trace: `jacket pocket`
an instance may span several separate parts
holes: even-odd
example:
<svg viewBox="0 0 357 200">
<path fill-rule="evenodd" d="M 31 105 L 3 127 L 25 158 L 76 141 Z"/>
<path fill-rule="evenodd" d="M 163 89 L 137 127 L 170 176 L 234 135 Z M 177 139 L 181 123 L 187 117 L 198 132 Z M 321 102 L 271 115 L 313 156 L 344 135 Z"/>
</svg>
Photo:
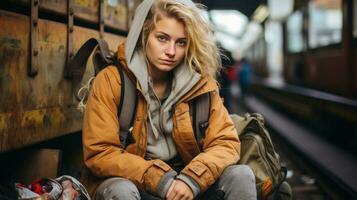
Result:
<svg viewBox="0 0 357 200">
<path fill-rule="evenodd" d="M 205 172 L 207 171 L 207 169 L 201 166 L 197 165 L 192 165 L 194 166 L 189 166 L 189 169 L 195 174 L 199 177 Z"/>
<path fill-rule="evenodd" d="M 167 165 L 161 162 L 154 162 L 153 165 L 161 169 L 165 172 L 169 171 L 171 168 Z"/>
</svg>

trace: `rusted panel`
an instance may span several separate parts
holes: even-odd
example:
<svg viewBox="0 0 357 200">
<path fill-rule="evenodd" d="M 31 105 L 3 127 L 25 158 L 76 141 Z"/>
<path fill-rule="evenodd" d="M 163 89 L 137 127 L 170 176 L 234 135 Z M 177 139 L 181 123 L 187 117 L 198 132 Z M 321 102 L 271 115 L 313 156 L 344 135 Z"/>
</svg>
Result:
<svg viewBox="0 0 357 200">
<path fill-rule="evenodd" d="M 74 4 L 75 10 L 75 16 L 81 19 L 96 23 L 98 22 L 98 0 L 75 0 Z M 58 14 L 65 16 L 67 15 L 67 1 L 65 0 L 40 0 L 40 9 L 51 13 Z M 12 3 L 28 6 L 30 2 L 30 0 L 6 0 L 7 2 Z"/>
<path fill-rule="evenodd" d="M 21 15 L 14 15 L 7 12 L 0 11 L 0 27 L 4 27 L 0 33 L 0 103 L 0 113 L 8 113 L 17 109 L 21 106 L 20 102 L 23 102 L 23 96 L 19 93 L 16 92 L 20 90 L 20 80 L 26 78 L 26 72 L 27 74 L 26 68 L 28 52 L 29 30 L 29 18 Z M 19 106 L 15 105 L 19 102 Z"/>
<path fill-rule="evenodd" d="M 27 65 L 29 61 L 28 56 L 30 52 L 29 47 L 29 16 L 22 15 L 0 10 L 0 27 L 4 27 L 0 33 L 0 134 L 0 152 L 18 148 L 81 130 L 82 122 L 82 114 L 75 109 L 77 103 L 73 95 L 70 81 L 64 80 L 64 72 L 66 59 L 67 39 L 67 25 L 46 20 L 39 20 L 38 24 L 39 28 L 39 68 L 38 75 L 34 78 L 27 77 Z M 75 51 L 90 37 L 99 37 L 99 32 L 75 26 L 73 34 L 73 43 Z M 109 34 L 105 34 L 105 38 L 109 42 L 111 50 L 116 50 L 117 46 L 124 38 Z M 83 81 L 86 81 L 93 73 L 93 69 L 88 67 Z"/>
<path fill-rule="evenodd" d="M 128 30 L 127 22 L 128 18 L 128 12 L 126 0 L 106 0 L 104 1 L 105 5 L 105 25 L 114 28 L 126 31 Z"/>
<path fill-rule="evenodd" d="M 67 13 L 67 0 L 40 0 L 40 8 L 42 9 L 50 12 L 53 13 L 63 14 L 63 15 Z"/>
<path fill-rule="evenodd" d="M 74 3 L 75 11 L 75 16 L 81 19 L 83 19 L 91 22 L 98 23 L 99 9 L 99 0 L 75 0 L 75 5 Z"/>
<path fill-rule="evenodd" d="M 14 113 L 10 113 L 10 116 L 8 123 L 10 127 L 7 128 L 2 134 L 3 137 L 1 143 L 1 151 L 6 151 L 19 148 L 43 141 L 63 135 L 76 132 L 80 130 L 81 126 L 81 119 L 82 117 L 76 110 L 63 107 L 55 107 L 51 108 L 47 108 L 34 110 L 30 110 L 21 112 Z M 9 113 L 0 114 L 1 115 L 9 115 Z"/>
<path fill-rule="evenodd" d="M 39 3 L 40 9 L 51 13 L 65 15 L 67 11 L 67 1 L 65 0 L 39 0 Z M 24 6 L 29 6 L 31 0 L 1 0 L 11 4 L 16 4 Z"/>
<path fill-rule="evenodd" d="M 103 38 L 104 36 L 104 0 L 99 0 L 99 30 L 100 38 Z"/>
<path fill-rule="evenodd" d="M 135 12 L 135 11 L 137 7 L 142 1 L 143 0 L 126 0 L 128 1 L 127 5 L 128 4 L 128 25 L 130 28 Z"/>
<path fill-rule="evenodd" d="M 105 25 L 118 30 L 124 31 L 128 30 L 127 24 L 128 16 L 128 12 L 126 0 L 104 0 L 104 11 Z M 99 24 L 99 0 L 74 0 L 74 9 L 75 17 L 89 22 Z M 40 10 L 43 10 L 47 12 L 54 13 L 64 16 L 68 15 L 67 14 L 67 0 L 58 1 L 60 0 L 40 0 Z M 10 3 L 14 3 L 24 5 L 29 5 L 30 0 L 5 0 Z M 134 0 L 132 1 L 138 1 Z"/>
<path fill-rule="evenodd" d="M 117 49 L 120 43 L 124 42 L 125 38 L 123 37 L 119 37 L 116 35 L 109 33 L 105 33 L 104 38 L 107 41 L 111 41 L 109 42 L 108 43 L 109 48 L 113 51 L 117 51 Z"/>
<path fill-rule="evenodd" d="M 128 30 L 127 24 L 128 14 L 126 3 L 126 0 L 104 0 L 104 22 L 105 26 L 108 26 L 112 28 L 117 29 L 124 31 Z M 99 0 L 75 0 L 75 16 L 81 19 L 85 19 L 85 20 L 99 24 Z"/>
</svg>

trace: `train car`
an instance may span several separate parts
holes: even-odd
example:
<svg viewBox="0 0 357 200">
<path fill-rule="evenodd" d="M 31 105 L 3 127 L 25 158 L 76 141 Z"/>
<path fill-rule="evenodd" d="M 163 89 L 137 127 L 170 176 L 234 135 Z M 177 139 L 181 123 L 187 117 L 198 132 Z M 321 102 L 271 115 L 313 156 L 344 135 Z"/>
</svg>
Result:
<svg viewBox="0 0 357 200">
<path fill-rule="evenodd" d="M 352 24 L 356 19 L 357 8 L 354 1 L 346 0 L 321 1 L 314 0 L 299 3 L 294 13 L 286 20 L 284 33 L 286 37 L 285 46 L 285 59 L 286 57 L 284 72 L 285 78 L 288 83 L 294 84 L 323 91 L 353 99 L 357 99 L 357 75 L 356 71 L 357 67 L 356 58 L 356 24 Z"/>
<path fill-rule="evenodd" d="M 268 18 L 260 22 L 264 34 L 259 34 L 243 55 L 251 62 L 253 71 L 251 95 L 243 101 L 251 112 L 261 112 L 265 117 L 268 126 L 281 140 L 281 144 L 291 147 L 293 151 L 286 154 L 290 157 L 297 156 L 298 160 L 306 160 L 305 164 L 299 163 L 298 166 L 309 166 L 316 170 L 313 174 L 320 174 L 320 178 L 315 179 L 318 185 L 330 185 L 325 190 L 328 196 L 321 199 L 356 199 L 355 170 L 348 171 L 347 166 L 354 166 L 350 169 L 356 168 L 357 142 L 357 109 L 356 72 L 357 2 L 348 0 L 295 0 L 292 12 L 283 18 L 274 18 L 271 12 Z M 297 197 L 301 194 L 295 190 L 294 198 L 308 199 L 314 197 Z M 277 147 L 286 153 L 286 148 Z"/>
<path fill-rule="evenodd" d="M 339 197 L 329 194 L 329 199 L 356 199 L 356 186 L 353 182 L 356 178 L 353 170 L 347 172 L 346 167 L 354 165 L 349 163 L 356 163 L 357 148 L 357 95 L 356 84 L 357 76 L 356 72 L 357 2 L 350 0 L 295 0 L 293 12 L 285 18 L 276 20 L 269 18 L 260 25 L 264 28 L 265 34 L 261 34 L 259 38 L 251 47 L 246 54 L 253 65 L 261 60 L 256 53 L 260 45 L 261 40 L 265 41 L 265 52 L 267 59 L 265 67 L 253 66 L 255 75 L 252 84 L 253 96 L 248 103 L 252 111 L 264 113 L 270 127 L 278 133 L 279 137 L 283 138 L 283 142 L 294 149 L 300 159 L 304 159 L 329 181 L 334 185 L 325 191 L 336 191 L 341 190 Z M 272 55 L 276 42 L 280 48 L 277 55 Z M 277 68 L 280 73 L 280 77 L 274 76 Z M 271 23 L 278 28 L 271 31 Z M 268 75 L 261 75 L 263 71 L 269 71 Z M 333 164 L 340 167 L 332 168 Z"/>
<path fill-rule="evenodd" d="M 332 142 L 350 150 L 356 154 L 357 134 L 357 89 L 356 85 L 357 79 L 356 49 L 357 27 L 357 2 L 349 0 L 306 0 L 302 1 L 295 1 L 294 10 L 288 17 L 274 22 L 279 24 L 282 33 L 274 32 L 274 35 L 281 34 L 282 45 L 278 56 L 272 58 L 271 51 L 269 33 L 261 34 L 253 45 L 249 48 L 245 54 L 253 64 L 256 80 L 253 85 L 254 92 L 280 110 L 294 117 Z M 267 59 L 281 60 L 281 81 L 273 81 L 272 67 L 268 61 L 262 64 L 261 50 L 262 48 Z M 266 31 L 271 20 L 267 19 L 262 24 Z M 266 45 L 261 45 L 261 41 L 265 41 Z"/>
<path fill-rule="evenodd" d="M 356 3 L 350 0 L 300 0 L 295 1 L 294 12 L 285 19 L 277 21 L 282 25 L 282 32 L 283 44 L 282 49 L 283 77 L 286 83 L 313 89 L 352 99 L 357 99 L 357 88 L 356 40 L 357 36 L 356 19 L 357 8 Z M 265 78 L 269 76 L 269 67 L 266 61 L 269 49 L 267 48 L 269 37 L 265 34 L 261 34 L 258 38 L 244 54 L 253 64 L 257 75 Z M 261 25 L 266 30 L 271 20 L 266 20 Z"/>
</svg>

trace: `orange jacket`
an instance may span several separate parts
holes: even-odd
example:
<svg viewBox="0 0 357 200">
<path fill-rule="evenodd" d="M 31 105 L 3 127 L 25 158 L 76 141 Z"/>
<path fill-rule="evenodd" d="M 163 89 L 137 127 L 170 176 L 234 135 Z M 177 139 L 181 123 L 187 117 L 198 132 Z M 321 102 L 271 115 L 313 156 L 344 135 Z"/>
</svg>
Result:
<svg viewBox="0 0 357 200">
<path fill-rule="evenodd" d="M 101 71 L 95 78 L 88 100 L 84 118 L 83 131 L 83 141 L 84 159 L 87 169 L 82 176 L 81 181 L 92 195 L 100 182 L 109 177 L 123 177 L 130 180 L 143 190 L 156 194 L 158 184 L 162 176 L 172 168 L 163 161 L 159 160 L 144 160 L 147 141 L 147 105 L 143 96 L 138 91 L 138 101 L 137 112 L 132 131 L 135 142 L 124 149 L 119 139 L 119 121 L 117 115 L 117 106 L 120 99 L 121 79 L 115 66 L 109 66 Z M 173 138 L 180 156 L 186 164 L 185 168 L 180 172 L 190 177 L 198 183 L 202 192 L 215 182 L 227 166 L 238 163 L 240 151 L 240 143 L 232 121 L 219 96 L 216 81 L 212 78 L 203 75 L 201 80 L 185 95 L 177 102 L 173 110 Z M 190 115 L 188 102 L 199 95 L 211 91 L 211 100 L 209 124 L 206 130 L 201 152 L 195 138 Z M 124 54 L 124 45 L 119 47 L 118 58 L 124 69 L 129 72 L 129 76 L 134 80 L 136 79 L 127 67 Z"/>
</svg>

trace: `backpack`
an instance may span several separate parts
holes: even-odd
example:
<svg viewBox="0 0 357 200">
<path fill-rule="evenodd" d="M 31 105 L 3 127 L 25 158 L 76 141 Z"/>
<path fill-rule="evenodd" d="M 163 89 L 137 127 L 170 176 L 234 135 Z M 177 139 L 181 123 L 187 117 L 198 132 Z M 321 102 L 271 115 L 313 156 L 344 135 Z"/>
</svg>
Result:
<svg viewBox="0 0 357 200">
<path fill-rule="evenodd" d="M 234 123 L 241 142 L 241 157 L 238 163 L 248 165 L 252 169 L 256 179 L 257 195 L 258 199 L 269 199 L 268 198 L 279 200 L 288 199 L 292 199 L 292 192 L 289 184 L 285 181 L 287 172 L 287 168 L 283 166 L 280 161 L 280 157 L 276 152 L 269 134 L 264 124 L 264 119 L 262 115 L 258 113 L 253 113 L 251 114 L 247 113 L 242 117 L 238 115 L 230 115 Z"/>
<path fill-rule="evenodd" d="M 234 124 L 241 142 L 241 157 L 238 164 L 246 164 L 251 168 L 256 178 L 257 195 L 259 199 L 263 199 L 272 198 L 277 200 L 284 199 L 292 199 L 292 193 L 289 184 L 285 181 L 286 175 L 286 168 L 282 166 L 278 155 L 275 150 L 269 134 L 264 125 L 264 119 L 261 114 L 255 113 L 253 114 L 247 114 L 242 117 L 235 114 L 230 115 Z M 136 111 L 137 95 L 136 89 L 126 73 L 117 61 L 113 53 L 110 52 L 107 43 L 101 39 L 91 38 L 82 45 L 71 62 L 71 69 L 68 70 L 70 79 L 72 78 L 73 85 L 76 89 L 83 76 L 88 58 L 94 50 L 93 57 L 93 63 L 95 74 L 107 66 L 114 65 L 117 67 L 122 83 L 120 103 L 118 107 L 118 117 L 120 124 L 120 140 L 125 149 L 133 140 L 130 130 L 134 120 Z M 193 121 L 193 127 L 196 140 L 198 143 L 204 138 L 206 129 L 208 125 L 210 102 L 210 94 L 206 93 L 197 97 L 190 102 L 190 111 Z"/>
<path fill-rule="evenodd" d="M 237 131 L 237 133 L 241 142 L 241 154 L 238 163 L 248 165 L 252 170 L 256 179 L 257 199 L 266 199 L 285 200 L 292 199 L 292 193 L 290 185 L 285 181 L 287 172 L 287 168 L 283 166 L 280 161 L 280 157 L 275 150 L 269 133 L 264 124 L 264 119 L 262 115 L 258 113 L 251 113 L 253 114 L 246 113 L 243 117 L 236 114 L 229 114 Z M 196 140 L 199 141 L 204 138 L 205 130 L 208 125 L 210 100 L 209 95 L 205 94 L 198 97 L 192 102 L 193 118 L 193 123 Z"/>
</svg>

